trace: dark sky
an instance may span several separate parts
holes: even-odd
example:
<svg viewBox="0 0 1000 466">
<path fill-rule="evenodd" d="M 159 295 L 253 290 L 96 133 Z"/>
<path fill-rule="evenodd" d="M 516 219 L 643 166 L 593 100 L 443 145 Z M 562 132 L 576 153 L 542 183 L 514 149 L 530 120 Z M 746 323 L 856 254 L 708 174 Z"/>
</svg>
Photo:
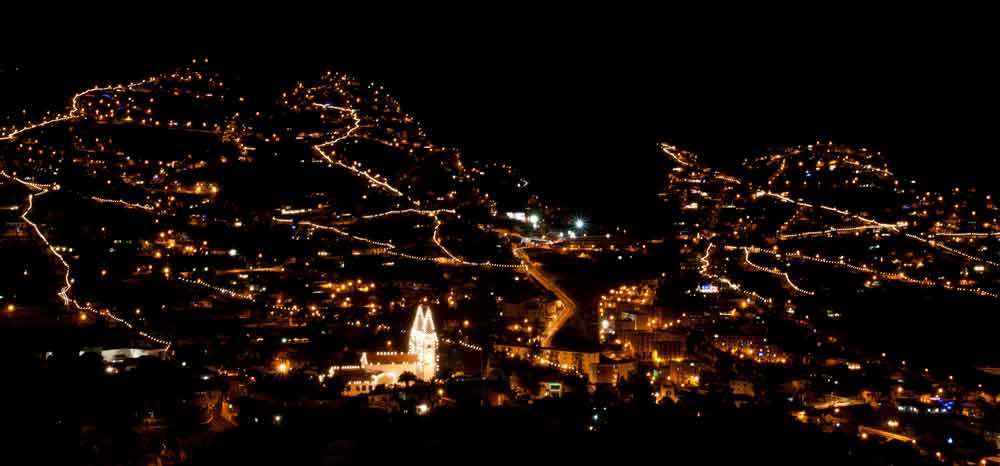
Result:
<svg viewBox="0 0 1000 466">
<path fill-rule="evenodd" d="M 735 163 L 761 147 L 831 139 L 883 149 L 900 168 L 949 183 L 963 180 L 991 188 L 998 109 L 995 33 L 984 25 L 930 14 L 915 22 L 904 18 L 822 23 L 811 18 L 790 21 L 690 24 L 666 15 L 630 20 L 507 16 L 475 22 L 356 22 L 331 18 L 317 19 L 327 27 L 309 28 L 278 20 L 280 27 L 240 26 L 186 39 L 161 36 L 139 47 L 116 43 L 85 44 L 72 51 L 56 45 L 26 59 L 33 65 L 57 69 L 59 76 L 120 73 L 125 70 L 169 67 L 192 56 L 205 56 L 247 74 L 308 80 L 328 66 L 385 84 L 438 142 L 459 147 L 471 158 L 505 160 L 524 168 L 550 191 L 583 205 L 604 202 L 620 203 L 654 194 L 660 185 L 662 162 L 654 146 L 662 138 L 699 151 L 722 164 Z"/>
</svg>

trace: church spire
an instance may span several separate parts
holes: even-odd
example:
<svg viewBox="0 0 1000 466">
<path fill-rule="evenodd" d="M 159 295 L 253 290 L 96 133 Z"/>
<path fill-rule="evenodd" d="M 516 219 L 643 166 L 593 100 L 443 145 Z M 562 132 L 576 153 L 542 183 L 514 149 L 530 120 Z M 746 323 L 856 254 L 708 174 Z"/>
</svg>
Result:
<svg viewBox="0 0 1000 466">
<path fill-rule="evenodd" d="M 430 308 L 419 305 L 417 309 L 415 318 L 410 332 L 409 343 L 409 353 L 417 356 L 417 376 L 424 380 L 431 380 L 435 374 L 437 367 L 437 336 Z"/>
</svg>

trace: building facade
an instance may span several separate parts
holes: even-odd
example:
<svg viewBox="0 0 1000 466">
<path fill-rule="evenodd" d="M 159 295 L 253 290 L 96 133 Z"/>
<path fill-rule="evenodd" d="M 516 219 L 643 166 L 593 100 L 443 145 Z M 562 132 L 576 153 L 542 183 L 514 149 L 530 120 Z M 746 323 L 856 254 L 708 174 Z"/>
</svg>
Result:
<svg viewBox="0 0 1000 466">
<path fill-rule="evenodd" d="M 436 373 L 438 360 L 437 355 L 438 340 L 430 308 L 419 305 L 415 318 L 410 330 L 408 354 L 416 356 L 416 366 L 413 372 L 419 379 L 431 381 Z"/>
</svg>

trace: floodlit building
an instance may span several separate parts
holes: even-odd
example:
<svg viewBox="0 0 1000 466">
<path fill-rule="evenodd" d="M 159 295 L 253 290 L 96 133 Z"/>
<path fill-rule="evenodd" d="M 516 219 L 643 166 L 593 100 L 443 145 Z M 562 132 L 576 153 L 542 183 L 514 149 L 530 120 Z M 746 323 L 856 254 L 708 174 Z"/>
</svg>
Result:
<svg viewBox="0 0 1000 466">
<path fill-rule="evenodd" d="M 165 352 L 165 348 L 116 348 L 112 349 L 101 349 L 100 354 L 105 363 L 114 363 L 121 362 L 132 359 L 136 359 L 145 356 L 152 356 L 160 358 L 164 357 Z"/>
<path fill-rule="evenodd" d="M 416 315 L 410 331 L 408 351 L 404 353 L 387 351 L 361 353 L 359 366 L 331 368 L 329 375 L 333 375 L 338 370 L 361 369 L 365 377 L 354 376 L 348 383 L 354 385 L 347 390 L 354 394 L 365 393 L 380 385 L 395 385 L 404 372 L 411 372 L 420 380 L 431 381 L 436 374 L 438 359 L 437 351 L 438 340 L 430 308 L 420 305 L 417 309 Z"/>
<path fill-rule="evenodd" d="M 431 380 L 436 373 L 437 365 L 437 351 L 438 341 L 430 308 L 419 305 L 410 333 L 408 354 L 416 356 L 416 366 L 413 372 L 422 380 Z"/>
</svg>

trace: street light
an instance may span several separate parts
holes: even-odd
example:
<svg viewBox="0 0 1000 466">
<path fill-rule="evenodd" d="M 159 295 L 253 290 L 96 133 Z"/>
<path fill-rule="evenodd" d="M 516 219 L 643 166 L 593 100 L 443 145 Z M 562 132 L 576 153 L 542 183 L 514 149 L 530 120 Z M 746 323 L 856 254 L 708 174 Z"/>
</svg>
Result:
<svg viewBox="0 0 1000 466">
<path fill-rule="evenodd" d="M 574 224 L 577 230 L 578 229 L 582 229 L 585 225 L 585 223 L 583 219 L 579 219 L 579 218 L 575 220 Z"/>
</svg>

